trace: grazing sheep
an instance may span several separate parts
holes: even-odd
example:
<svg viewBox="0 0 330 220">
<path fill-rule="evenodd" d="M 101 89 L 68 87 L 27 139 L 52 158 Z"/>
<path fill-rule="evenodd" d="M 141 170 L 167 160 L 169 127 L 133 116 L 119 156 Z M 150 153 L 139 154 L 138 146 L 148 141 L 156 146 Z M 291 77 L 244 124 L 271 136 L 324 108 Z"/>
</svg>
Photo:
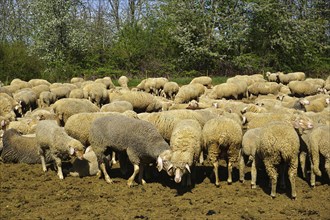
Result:
<svg viewBox="0 0 330 220">
<path fill-rule="evenodd" d="M 37 98 L 38 98 L 35 92 L 32 91 L 34 90 L 28 89 L 22 89 L 13 94 L 13 98 L 19 103 L 22 109 L 22 113 L 24 114 L 28 111 L 31 111 L 37 108 Z"/>
<path fill-rule="evenodd" d="M 191 119 L 185 119 L 177 123 L 174 128 L 170 140 L 170 145 L 172 152 L 172 154 L 167 172 L 174 175 L 174 179 L 176 183 L 180 183 L 183 176 L 187 177 L 186 185 L 191 187 L 191 178 L 190 176 L 192 167 L 193 169 L 200 156 L 201 151 L 202 137 L 202 129 L 200 125 L 197 120 Z"/>
<path fill-rule="evenodd" d="M 74 77 L 70 79 L 70 83 L 74 84 L 79 83 L 81 83 L 85 81 L 82 77 Z"/>
<path fill-rule="evenodd" d="M 57 100 L 64 98 L 68 98 L 70 93 L 73 88 L 72 88 L 68 85 L 66 85 L 58 83 L 55 83 L 50 86 L 50 92 L 51 92 L 56 95 L 56 100 Z"/>
<path fill-rule="evenodd" d="M 102 112 L 120 112 L 120 113 L 124 112 L 128 110 L 132 110 L 133 112 L 133 106 L 130 102 L 126 101 L 114 101 L 108 104 L 103 105 L 100 110 Z"/>
<path fill-rule="evenodd" d="M 30 134 L 35 133 L 36 126 L 38 122 L 38 120 L 36 119 L 25 117 L 23 117 L 16 121 L 11 121 L 8 126 L 8 129 L 14 129 L 21 133 L 22 134 Z"/>
<path fill-rule="evenodd" d="M 211 87 L 212 89 L 212 78 L 208 76 L 199 76 L 201 77 L 196 77 L 191 80 L 190 84 L 195 83 L 199 83 L 210 89 Z"/>
<path fill-rule="evenodd" d="M 76 158 L 72 164 L 72 167 L 68 170 L 64 170 L 64 172 L 71 176 L 76 177 L 82 177 L 89 176 L 100 175 L 100 172 L 98 163 L 96 155 L 92 148 L 91 146 L 87 147 L 84 154 L 83 155 L 83 160 L 82 160 Z"/>
<path fill-rule="evenodd" d="M 84 93 L 82 88 L 77 88 L 72 90 L 71 89 L 69 96 L 69 98 L 76 98 L 81 99 L 85 98 Z"/>
<path fill-rule="evenodd" d="M 147 78 L 145 82 L 144 83 L 144 89 L 147 93 L 148 91 L 150 92 L 154 95 L 158 95 L 157 96 L 161 93 L 162 89 L 163 91 L 164 85 L 169 80 L 163 77 L 159 77 L 157 78 Z"/>
<path fill-rule="evenodd" d="M 16 112 L 17 114 L 21 114 L 22 113 L 21 106 L 14 98 L 5 93 L 0 93 L 0 116 L 4 118 L 2 119 L 6 121 L 11 121 L 15 120 L 16 116 Z"/>
<path fill-rule="evenodd" d="M 99 108 L 88 100 L 84 99 L 65 98 L 57 101 L 53 104 L 52 108 L 55 114 L 59 125 L 64 126 L 66 122 L 70 116 L 78 113 L 87 112 L 98 112 Z"/>
<path fill-rule="evenodd" d="M 50 85 L 46 85 L 43 84 L 39 85 L 32 87 L 32 91 L 35 92 L 35 93 L 39 99 L 39 97 L 41 92 L 48 91 L 50 91 L 49 86 Z"/>
<path fill-rule="evenodd" d="M 27 82 L 33 87 L 35 87 L 41 85 L 45 85 L 49 87 L 51 83 L 44 79 L 32 79 Z"/>
<path fill-rule="evenodd" d="M 105 85 L 106 87 L 106 89 L 110 89 L 115 88 L 115 86 L 112 81 L 111 77 L 104 77 L 101 79 L 97 79 L 96 78 L 95 83 L 101 83 Z"/>
<path fill-rule="evenodd" d="M 57 98 L 55 93 L 48 91 L 44 91 L 40 93 L 38 101 L 38 106 L 41 108 L 49 107 L 52 104 L 56 102 Z"/>
<path fill-rule="evenodd" d="M 87 99 L 99 107 L 100 107 L 104 104 L 109 103 L 109 96 L 106 87 L 107 86 L 102 83 L 98 83 L 94 82 L 96 83 L 90 83 L 84 86 L 83 88 L 84 98 Z"/>
<path fill-rule="evenodd" d="M 21 134 L 21 133 L 14 129 L 9 129 L 4 132 L 3 137 L 3 147 L 1 155 L 2 161 L 6 163 L 18 163 L 37 164 L 41 163 L 39 152 L 39 148 L 37 144 L 36 136 L 25 136 Z M 46 154 L 45 160 L 47 164 L 52 161 L 52 159 L 49 154 Z"/>
<path fill-rule="evenodd" d="M 231 98 L 238 99 L 239 95 L 243 92 L 240 89 L 238 84 L 226 82 L 226 83 L 219 84 L 213 87 L 210 93 L 208 94 L 209 98 L 216 99 L 223 99 L 221 98 L 229 99 Z"/>
<path fill-rule="evenodd" d="M 118 83 L 122 88 L 124 88 L 128 89 L 128 83 L 129 79 L 125 76 L 121 76 L 120 78 L 119 76 Z"/>
<path fill-rule="evenodd" d="M 31 88 L 32 88 L 32 85 L 30 83 L 20 79 L 16 78 L 12 80 L 10 84 L 10 85 L 15 86 L 20 90 L 20 89 Z"/>
<path fill-rule="evenodd" d="M 321 176 L 322 174 L 320 168 L 320 156 L 322 155 L 324 158 L 324 164 L 325 170 L 327 173 L 329 179 L 330 177 L 330 125 L 320 125 L 302 135 L 302 139 L 307 146 L 308 150 L 308 154 L 310 159 L 311 168 L 311 172 L 310 183 L 313 188 L 315 185 L 315 176 Z M 302 160 L 301 166 L 305 177 L 306 177 L 305 168 L 305 159 Z"/>
<path fill-rule="evenodd" d="M 324 85 L 324 89 L 327 91 L 325 92 L 329 92 L 330 90 L 330 74 L 326 79 Z"/>
<path fill-rule="evenodd" d="M 194 99 L 194 100 L 198 100 L 199 96 L 200 96 L 205 92 L 205 88 L 202 84 L 198 83 L 194 83 L 192 84 L 184 85 L 181 87 L 180 88 L 174 99 L 174 102 L 177 103 L 186 103 Z"/>
<path fill-rule="evenodd" d="M 278 76 L 277 78 L 278 74 L 279 73 L 276 73 L 266 72 L 266 77 L 267 81 L 272 82 L 278 82 Z"/>
<path fill-rule="evenodd" d="M 160 101 L 150 94 L 144 92 L 132 91 L 114 91 L 110 93 L 110 100 L 111 102 L 118 101 L 127 101 L 131 103 L 133 107 L 133 110 L 138 113 L 145 112 L 156 112 L 161 110 L 162 108 L 162 104 Z"/>
<path fill-rule="evenodd" d="M 291 196 L 294 200 L 296 198 L 296 194 L 295 179 L 297 174 L 298 162 L 298 155 L 300 146 L 299 137 L 295 129 L 299 129 L 299 134 L 305 130 L 313 128 L 313 125 L 308 121 L 304 121 L 298 117 L 294 120 L 285 122 L 277 121 L 269 123 L 262 127 L 261 131 L 258 137 L 256 149 L 256 153 L 263 162 L 265 166 L 266 171 L 270 179 L 271 185 L 271 195 L 274 199 L 276 195 L 276 191 L 278 172 L 276 168 L 278 166 L 284 167 L 285 163 L 289 164 L 288 165 L 288 175 L 291 185 Z M 279 174 L 283 175 L 283 171 Z"/>
<path fill-rule="evenodd" d="M 36 129 L 36 137 L 37 143 L 39 150 L 41 161 L 43 171 L 46 172 L 47 170 L 45 161 L 45 157 L 48 150 L 55 162 L 57 167 L 57 174 L 61 180 L 63 179 L 62 166 L 62 159 L 64 159 L 68 156 L 72 156 L 74 155 L 81 159 L 83 158 L 84 146 L 77 140 L 69 136 L 65 131 L 63 127 L 58 126 L 55 120 L 42 120 L 37 124 Z"/>
<path fill-rule="evenodd" d="M 310 100 L 309 104 L 304 106 L 305 107 L 305 111 L 307 111 L 320 112 L 324 110 L 324 108 L 328 107 L 330 103 L 330 97 L 328 96 L 323 96 L 325 97 L 321 97 L 311 100 Z"/>
<path fill-rule="evenodd" d="M 158 161 L 159 170 L 163 168 L 164 161 L 167 161 L 167 157 L 170 153 L 170 147 L 151 123 L 141 120 L 119 115 L 114 115 L 112 116 L 106 116 L 95 120 L 92 124 L 90 131 L 89 140 L 98 158 L 100 164 L 100 168 L 103 173 L 107 183 L 113 183 L 105 169 L 105 165 L 103 161 L 104 153 L 108 147 L 117 152 L 126 152 L 130 161 L 134 167 L 134 171 L 131 177 L 128 179 L 127 183 L 128 187 L 132 186 L 134 180 L 137 174 L 140 172 L 139 177 L 139 183 L 146 184 L 142 177 L 143 177 L 143 166 Z"/>
<path fill-rule="evenodd" d="M 223 116 L 219 116 L 219 117 L 211 119 L 206 122 L 202 130 L 202 134 L 203 138 L 204 146 L 207 150 L 209 158 L 214 167 L 215 181 L 215 186 L 220 186 L 218 171 L 219 163 L 219 159 L 224 157 L 227 163 L 228 172 L 228 176 L 227 180 L 228 184 L 232 184 L 232 165 L 238 158 L 239 154 L 239 150 L 241 146 L 242 138 L 243 135 L 241 126 L 234 120 Z"/>
<path fill-rule="evenodd" d="M 278 76 L 277 74 L 278 80 L 279 82 L 285 85 L 290 83 L 292 81 L 301 81 L 305 80 L 305 76 L 306 77 L 304 72 L 294 72 L 285 74 L 282 72 L 278 72 Z"/>
<path fill-rule="evenodd" d="M 288 85 L 289 88 L 292 94 L 293 95 L 297 97 L 303 97 L 317 94 L 319 89 L 321 88 L 321 86 L 316 84 L 312 84 L 311 82 L 305 81 L 291 81 Z"/>
<path fill-rule="evenodd" d="M 280 89 L 281 85 L 275 82 L 256 82 L 254 83 L 248 87 L 248 90 L 249 96 L 255 95 L 254 96 L 262 95 L 273 94 L 275 95 L 278 94 Z"/>
<path fill-rule="evenodd" d="M 170 81 L 171 82 L 166 82 L 164 85 L 164 87 L 161 95 L 166 98 L 171 99 L 169 100 L 174 100 L 174 99 L 180 88 L 178 84 L 178 83 Z"/>
</svg>

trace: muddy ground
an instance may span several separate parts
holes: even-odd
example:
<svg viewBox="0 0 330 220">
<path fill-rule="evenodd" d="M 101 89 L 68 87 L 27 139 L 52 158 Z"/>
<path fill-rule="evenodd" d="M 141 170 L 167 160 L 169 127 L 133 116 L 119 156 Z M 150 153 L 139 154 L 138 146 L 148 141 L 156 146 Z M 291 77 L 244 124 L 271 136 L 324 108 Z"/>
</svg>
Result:
<svg viewBox="0 0 330 220">
<path fill-rule="evenodd" d="M 198 166 L 196 184 L 191 189 L 187 190 L 180 187 L 163 172 L 149 180 L 146 186 L 137 185 L 129 189 L 126 184 L 127 176 L 123 177 L 116 166 L 112 168 L 110 174 L 115 180 L 115 184 L 107 184 L 104 180 L 93 177 L 67 177 L 63 180 L 59 179 L 53 169 L 43 174 L 40 164 L 33 165 L 21 164 L 6 164 L 0 163 L 0 219 L 122 219 L 330 219 L 330 187 L 323 179 L 319 180 L 315 188 L 311 189 L 307 182 L 300 177 L 296 179 L 297 191 L 297 197 L 295 201 L 291 200 L 289 190 L 278 190 L 277 198 L 273 199 L 269 196 L 269 191 L 266 175 L 259 175 L 257 189 L 250 189 L 250 175 L 248 169 L 246 176 L 247 181 L 243 184 L 238 181 L 238 171 L 234 169 L 234 181 L 232 185 L 227 185 L 225 180 L 227 175 L 224 167 L 220 168 L 221 187 L 216 189 L 211 176 L 212 170 L 211 166 Z"/>
</svg>

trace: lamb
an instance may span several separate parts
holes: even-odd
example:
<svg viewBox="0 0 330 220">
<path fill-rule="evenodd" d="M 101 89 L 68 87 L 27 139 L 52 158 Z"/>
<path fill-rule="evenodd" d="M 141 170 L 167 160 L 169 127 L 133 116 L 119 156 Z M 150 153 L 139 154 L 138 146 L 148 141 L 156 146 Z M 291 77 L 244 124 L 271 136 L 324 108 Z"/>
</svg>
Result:
<svg viewBox="0 0 330 220">
<path fill-rule="evenodd" d="M 129 79 L 125 76 L 121 76 L 120 78 L 119 76 L 118 83 L 122 88 L 128 89 L 128 83 Z"/>
<path fill-rule="evenodd" d="M 39 154 L 39 149 L 37 143 L 36 136 L 27 136 L 23 135 L 15 129 L 9 129 L 4 132 L 3 137 L 3 147 L 1 155 L 2 161 L 6 163 L 19 163 L 36 164 L 40 164 L 41 162 Z M 52 159 L 49 154 L 46 154 L 45 161 L 46 159 L 46 163 L 52 162 Z"/>
<path fill-rule="evenodd" d="M 40 93 L 38 101 L 38 106 L 41 108 L 49 107 L 52 104 L 56 102 L 57 98 L 56 94 L 52 92 L 48 91 L 44 91 Z"/>
<path fill-rule="evenodd" d="M 68 156 L 77 156 L 78 159 L 83 159 L 84 147 L 81 142 L 69 136 L 65 131 L 63 127 L 58 126 L 55 120 L 42 120 L 37 124 L 36 129 L 36 137 L 37 143 L 39 150 L 42 168 L 45 173 L 47 169 L 45 161 L 46 152 L 48 151 L 55 162 L 57 167 L 57 174 L 60 179 L 64 179 L 62 168 L 62 160 Z"/>
<path fill-rule="evenodd" d="M 72 167 L 68 170 L 64 170 L 64 172 L 71 176 L 76 177 L 82 177 L 89 176 L 100 175 L 100 172 L 96 155 L 91 146 L 87 147 L 84 154 L 83 155 L 83 160 L 75 159 L 73 163 L 72 162 Z"/>
<path fill-rule="evenodd" d="M 133 112 L 133 106 L 130 102 L 126 101 L 114 101 L 108 104 L 103 105 L 100 110 L 102 112 L 120 112 L 120 113 L 124 112 L 128 110 L 132 110 Z"/>
<path fill-rule="evenodd" d="M 69 117 L 72 115 L 83 112 L 98 112 L 99 108 L 88 100 L 84 99 L 65 98 L 57 101 L 53 104 L 52 108 L 55 114 L 59 125 L 64 126 Z"/>
<path fill-rule="evenodd" d="M 164 85 L 164 87 L 161 94 L 162 96 L 171 100 L 175 100 L 174 99 L 180 88 L 178 84 L 178 83 L 170 81 L 171 82 L 166 82 Z"/>
<path fill-rule="evenodd" d="M 133 106 L 133 110 L 138 113 L 143 112 L 156 112 L 161 110 L 162 108 L 162 104 L 160 101 L 150 94 L 144 92 L 134 91 L 123 91 L 117 92 L 119 91 L 114 91 L 110 93 L 110 100 L 111 102 L 118 101 L 126 101 L 130 102 Z"/>
<path fill-rule="evenodd" d="M 195 83 L 199 83 L 210 89 L 211 87 L 212 89 L 212 78 L 208 76 L 199 76 L 201 77 L 196 77 L 191 80 L 190 84 Z"/>
<path fill-rule="evenodd" d="M 174 102 L 177 103 L 186 103 L 194 99 L 198 101 L 198 97 L 202 95 L 205 91 L 205 87 L 202 84 L 198 83 L 195 83 L 191 84 L 185 85 L 181 87 L 180 88 L 174 99 Z"/>
<path fill-rule="evenodd" d="M 310 160 L 311 168 L 311 172 L 310 183 L 313 188 L 315 185 L 315 176 L 321 176 L 322 174 L 319 167 L 320 165 L 320 155 L 324 156 L 325 166 L 325 170 L 327 173 L 329 179 L 330 177 L 330 125 L 320 125 L 302 135 L 302 139 L 307 146 Z M 303 173 L 306 178 L 305 159 L 301 160 L 301 165 Z"/>
<path fill-rule="evenodd" d="M 83 88 L 84 98 L 88 99 L 89 100 L 93 103 L 99 107 L 100 107 L 104 104 L 109 103 L 109 96 L 105 85 L 101 83 L 96 83 L 90 83 L 84 86 Z"/>
<path fill-rule="evenodd" d="M 243 135 L 241 126 L 235 120 L 221 116 L 220 117 L 214 118 L 206 122 L 202 130 L 202 135 L 204 144 L 203 146 L 207 149 L 209 158 L 214 167 L 215 181 L 215 185 L 219 188 L 220 184 L 218 172 L 219 163 L 218 159 L 221 157 L 224 157 L 227 163 L 228 175 L 227 181 L 230 185 L 232 182 L 232 165 L 238 158 L 239 154 L 239 150 L 241 146 L 242 138 Z"/>
<path fill-rule="evenodd" d="M 181 120 L 181 121 L 175 125 L 170 140 L 170 145 L 172 152 L 172 154 L 167 172 L 175 175 L 174 179 L 176 183 L 180 183 L 183 176 L 187 176 L 187 180 L 186 185 L 191 187 L 191 180 L 190 176 L 191 172 L 191 168 L 193 168 L 200 157 L 202 140 L 202 129 L 200 125 L 196 120 L 192 119 Z"/>
<path fill-rule="evenodd" d="M 158 132 L 156 128 L 151 123 L 141 120 L 119 115 L 114 115 L 112 116 L 106 116 L 95 120 L 92 124 L 90 131 L 89 140 L 98 158 L 100 164 L 100 168 L 103 173 L 107 183 L 113 183 L 105 169 L 105 165 L 103 161 L 104 153 L 108 147 L 118 152 L 126 152 L 130 161 L 134 167 L 134 172 L 127 182 L 127 186 L 131 187 L 136 176 L 139 172 L 139 182 L 143 184 L 147 183 L 143 179 L 143 166 L 157 161 L 160 171 L 170 155 L 170 147 Z"/>
<path fill-rule="evenodd" d="M 271 197 L 275 198 L 276 194 L 276 190 L 278 173 L 275 167 L 278 166 L 284 166 L 284 163 L 287 163 L 289 167 L 288 171 L 288 175 L 291 185 L 291 195 L 292 199 L 296 198 L 295 178 L 297 174 L 298 160 L 299 147 L 300 147 L 299 137 L 295 128 L 298 129 L 298 133 L 301 134 L 304 130 L 311 129 L 314 125 L 308 121 L 304 121 L 297 117 L 294 121 L 286 122 L 277 121 L 269 123 L 263 126 L 257 141 L 256 152 L 257 156 L 262 160 L 265 166 L 266 171 L 270 179 L 271 185 Z"/>
<path fill-rule="evenodd" d="M 316 84 L 313 84 L 307 81 L 291 81 L 288 85 L 289 88 L 292 94 L 293 95 L 297 97 L 303 97 L 317 94 L 319 89 L 321 88 L 321 86 Z"/>
</svg>

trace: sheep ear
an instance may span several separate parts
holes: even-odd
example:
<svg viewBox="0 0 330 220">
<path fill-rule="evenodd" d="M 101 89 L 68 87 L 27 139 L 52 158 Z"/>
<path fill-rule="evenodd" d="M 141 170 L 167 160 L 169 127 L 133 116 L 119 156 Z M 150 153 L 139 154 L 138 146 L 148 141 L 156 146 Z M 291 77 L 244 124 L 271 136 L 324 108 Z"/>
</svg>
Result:
<svg viewBox="0 0 330 220">
<path fill-rule="evenodd" d="M 188 164 L 186 164 L 185 167 L 188 171 L 190 173 L 191 173 L 190 168 Z"/>
<path fill-rule="evenodd" d="M 92 149 L 90 146 L 86 148 L 85 153 L 87 153 L 91 151 Z"/>
<path fill-rule="evenodd" d="M 173 164 L 172 164 L 168 167 L 167 171 L 168 171 L 173 168 Z"/>
<path fill-rule="evenodd" d="M 72 155 L 75 153 L 75 149 L 72 147 L 70 147 L 69 150 L 69 154 Z"/>
<path fill-rule="evenodd" d="M 159 156 L 158 155 L 157 162 L 157 168 L 159 172 L 163 169 L 163 162 L 161 157 Z"/>
</svg>

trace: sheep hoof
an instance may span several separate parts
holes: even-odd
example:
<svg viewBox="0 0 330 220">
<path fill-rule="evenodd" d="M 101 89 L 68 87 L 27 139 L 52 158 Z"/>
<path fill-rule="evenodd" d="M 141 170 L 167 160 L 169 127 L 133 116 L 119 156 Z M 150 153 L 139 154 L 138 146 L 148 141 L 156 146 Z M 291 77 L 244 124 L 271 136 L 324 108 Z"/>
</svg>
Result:
<svg viewBox="0 0 330 220">
<path fill-rule="evenodd" d="M 272 199 L 275 199 L 276 196 L 275 195 L 271 195 Z"/>
<path fill-rule="evenodd" d="M 228 185 L 232 185 L 232 182 L 227 182 Z"/>
<path fill-rule="evenodd" d="M 142 179 L 141 184 L 144 185 L 146 184 L 146 181 Z"/>
<path fill-rule="evenodd" d="M 296 201 L 296 196 L 292 196 L 292 198 L 291 199 L 295 201 Z"/>
<path fill-rule="evenodd" d="M 114 182 L 109 178 L 111 177 L 106 177 L 105 180 L 107 183 L 112 184 Z"/>
<path fill-rule="evenodd" d="M 238 180 L 242 183 L 244 183 L 246 181 L 243 179 Z"/>
<path fill-rule="evenodd" d="M 215 184 L 217 188 L 221 188 L 220 184 Z"/>
</svg>

